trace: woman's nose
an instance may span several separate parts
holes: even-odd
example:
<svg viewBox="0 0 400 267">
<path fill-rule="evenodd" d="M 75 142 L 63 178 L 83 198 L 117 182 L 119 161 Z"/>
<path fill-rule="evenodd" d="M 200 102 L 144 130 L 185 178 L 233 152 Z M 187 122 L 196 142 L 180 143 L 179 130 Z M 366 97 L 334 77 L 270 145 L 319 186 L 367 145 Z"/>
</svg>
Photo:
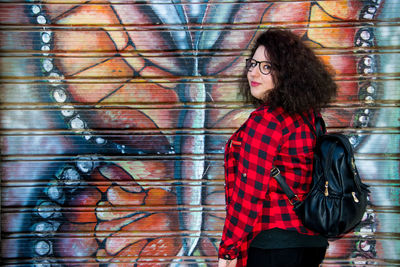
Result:
<svg viewBox="0 0 400 267">
<path fill-rule="evenodd" d="M 248 71 L 248 74 L 253 77 L 256 76 L 257 76 L 261 73 L 259 73 L 259 69 L 258 66 L 255 66 L 254 68 Z"/>
</svg>

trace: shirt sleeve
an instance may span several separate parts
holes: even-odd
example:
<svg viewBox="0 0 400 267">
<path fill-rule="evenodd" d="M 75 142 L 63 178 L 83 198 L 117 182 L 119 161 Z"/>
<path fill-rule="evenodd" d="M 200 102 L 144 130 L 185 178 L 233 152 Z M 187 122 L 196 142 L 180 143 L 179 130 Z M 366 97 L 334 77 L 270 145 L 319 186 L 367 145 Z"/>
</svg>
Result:
<svg viewBox="0 0 400 267">
<path fill-rule="evenodd" d="M 282 137 L 282 132 L 280 124 L 276 118 L 268 113 L 266 117 L 258 114 L 252 114 L 248 120 L 243 130 L 243 136 L 238 159 L 238 169 L 237 176 L 233 185 L 233 193 L 230 201 L 227 205 L 227 213 L 224 226 L 222 238 L 219 250 L 219 258 L 229 259 L 233 259 L 238 257 L 241 246 L 253 229 L 259 219 L 259 215 L 262 211 L 263 201 L 268 190 L 268 186 L 272 164 Z"/>
</svg>

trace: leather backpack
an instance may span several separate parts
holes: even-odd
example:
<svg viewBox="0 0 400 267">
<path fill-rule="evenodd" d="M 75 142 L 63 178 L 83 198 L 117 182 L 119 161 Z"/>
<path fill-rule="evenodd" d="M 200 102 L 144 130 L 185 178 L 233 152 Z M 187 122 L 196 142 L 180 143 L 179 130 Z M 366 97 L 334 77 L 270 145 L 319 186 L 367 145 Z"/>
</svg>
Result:
<svg viewBox="0 0 400 267">
<path fill-rule="evenodd" d="M 287 184 L 276 167 L 271 170 L 271 174 L 277 181 L 293 206 L 294 211 L 306 227 L 327 237 L 338 237 L 350 231 L 359 224 L 366 210 L 368 194 L 370 192 L 367 185 L 362 183 L 356 166 L 352 147 L 348 139 L 345 135 L 337 133 L 327 134 L 323 118 L 314 114 L 316 122 L 316 130 L 312 125 L 303 115 L 303 119 L 316 137 L 317 141 L 315 146 L 311 189 L 303 201 L 300 201 Z"/>
</svg>

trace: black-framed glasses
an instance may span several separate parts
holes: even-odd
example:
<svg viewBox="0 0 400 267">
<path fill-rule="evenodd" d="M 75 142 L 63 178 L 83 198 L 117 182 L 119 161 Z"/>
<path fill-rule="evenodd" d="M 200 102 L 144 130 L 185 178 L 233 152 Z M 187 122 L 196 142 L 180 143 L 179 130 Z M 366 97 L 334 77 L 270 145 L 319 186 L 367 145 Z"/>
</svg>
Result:
<svg viewBox="0 0 400 267">
<path fill-rule="evenodd" d="M 249 72 L 253 70 L 257 65 L 259 65 L 259 69 L 262 74 L 266 75 L 270 74 L 270 73 L 272 69 L 272 63 L 268 61 L 258 61 L 252 58 L 248 58 L 247 60 L 246 58 L 246 70 Z"/>
</svg>

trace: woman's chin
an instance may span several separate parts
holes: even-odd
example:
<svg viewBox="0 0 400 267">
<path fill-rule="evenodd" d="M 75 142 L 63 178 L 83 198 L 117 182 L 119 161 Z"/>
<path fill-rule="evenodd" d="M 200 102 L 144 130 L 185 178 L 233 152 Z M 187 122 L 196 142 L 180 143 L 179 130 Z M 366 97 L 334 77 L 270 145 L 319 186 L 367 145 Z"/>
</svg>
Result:
<svg viewBox="0 0 400 267">
<path fill-rule="evenodd" d="M 252 91 L 254 90 L 251 90 L 251 95 L 255 98 L 259 100 L 262 98 L 262 94 L 261 93 L 256 91 L 257 90 Z"/>
<path fill-rule="evenodd" d="M 261 100 L 265 99 L 266 95 L 266 92 L 251 92 L 252 96 L 257 99 L 260 100 Z"/>
</svg>

